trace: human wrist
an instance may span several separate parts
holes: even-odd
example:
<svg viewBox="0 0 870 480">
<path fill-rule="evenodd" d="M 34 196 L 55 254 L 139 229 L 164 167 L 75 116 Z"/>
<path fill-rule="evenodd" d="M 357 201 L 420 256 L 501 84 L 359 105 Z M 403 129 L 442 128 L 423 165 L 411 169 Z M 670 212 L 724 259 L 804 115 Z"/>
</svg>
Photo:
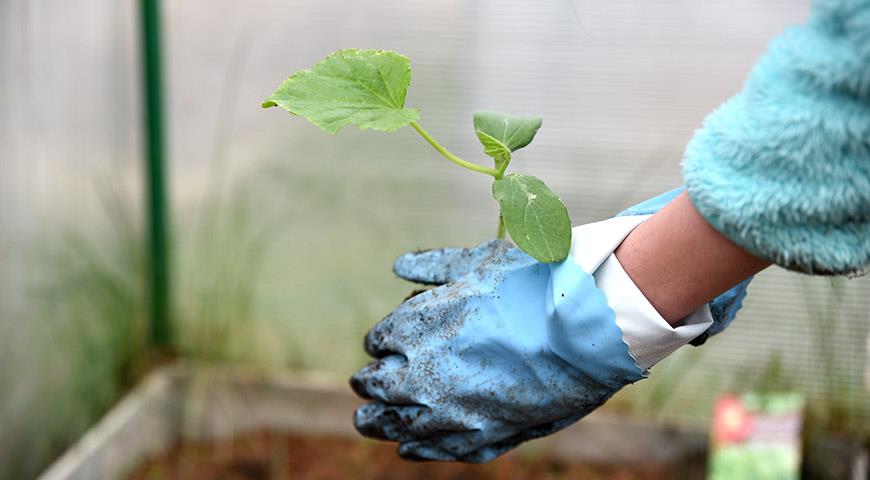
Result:
<svg viewBox="0 0 870 480">
<path fill-rule="evenodd" d="M 710 308 L 705 304 L 682 319 L 678 326 L 672 326 L 659 314 L 625 272 L 613 253 L 594 273 L 595 284 L 604 294 L 610 307 L 614 313 L 615 321 L 622 333 L 622 337 L 638 367 L 645 371 L 678 349 L 701 335 L 713 325 L 714 321 Z"/>
<path fill-rule="evenodd" d="M 625 272 L 613 252 L 631 232 L 650 219 L 651 214 L 622 216 L 573 228 L 572 248 L 568 260 L 593 277 L 597 289 L 603 293 L 615 324 L 620 330 L 622 343 L 628 347 L 628 353 L 640 371 L 644 372 L 677 349 L 703 334 L 714 323 L 710 308 L 705 304 L 687 316 L 679 327 L 673 327 L 659 314 Z M 556 278 L 553 283 L 563 285 L 567 283 Z M 555 272 L 562 272 L 561 265 Z"/>
<path fill-rule="evenodd" d="M 710 226 L 692 205 L 687 195 L 683 193 L 657 213 L 634 229 L 616 249 L 614 253 L 627 274 L 650 303 L 667 322 L 673 326 L 723 292 L 768 266 L 769 262 L 753 256 L 729 240 Z"/>
</svg>

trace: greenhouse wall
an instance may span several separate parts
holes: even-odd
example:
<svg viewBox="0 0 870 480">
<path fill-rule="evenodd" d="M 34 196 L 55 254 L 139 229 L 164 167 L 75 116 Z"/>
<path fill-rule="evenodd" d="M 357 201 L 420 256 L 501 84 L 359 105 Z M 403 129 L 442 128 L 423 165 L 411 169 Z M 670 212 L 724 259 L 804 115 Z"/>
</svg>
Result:
<svg viewBox="0 0 870 480">
<path fill-rule="evenodd" d="M 736 92 L 771 37 L 808 16 L 808 1 L 619 2 L 552 0 L 284 1 L 163 1 L 168 166 L 172 221 L 174 337 L 180 352 L 204 358 L 327 373 L 343 380 L 366 361 L 361 336 L 414 288 L 392 276 L 391 261 L 403 251 L 446 245 L 473 245 L 494 236 L 498 214 L 487 183 L 442 161 L 407 128 L 393 135 L 347 128 L 334 137 L 297 118 L 258 106 L 282 78 L 341 48 L 381 48 L 399 51 L 412 59 L 413 76 L 407 104 L 421 109 L 425 127 L 464 158 L 478 156 L 479 146 L 470 129 L 472 112 L 483 108 L 545 119 L 535 144 L 515 156 L 515 165 L 546 180 L 567 204 L 574 225 L 606 218 L 634 203 L 679 185 L 682 150 L 707 113 Z M 38 471 L 114 402 L 141 372 L 145 314 L 141 133 L 137 9 L 133 0 L 5 0 L 0 7 L 0 285 L 0 478 L 24 478 Z M 740 389 L 795 389 L 809 394 L 818 414 L 845 428 L 866 429 L 870 422 L 868 343 L 869 280 L 814 278 L 772 268 L 755 278 L 739 320 L 702 349 L 685 348 L 652 369 L 652 378 L 622 391 L 608 407 L 670 422 L 706 425 L 715 394 Z"/>
<path fill-rule="evenodd" d="M 142 312 L 141 251 L 139 108 L 134 1 L 88 0 L 73 2 L 37 0 L 7 0 L 0 3 L 0 383 L 0 479 L 31 479 L 103 414 L 133 380 L 126 366 L 142 352 Z"/>
</svg>

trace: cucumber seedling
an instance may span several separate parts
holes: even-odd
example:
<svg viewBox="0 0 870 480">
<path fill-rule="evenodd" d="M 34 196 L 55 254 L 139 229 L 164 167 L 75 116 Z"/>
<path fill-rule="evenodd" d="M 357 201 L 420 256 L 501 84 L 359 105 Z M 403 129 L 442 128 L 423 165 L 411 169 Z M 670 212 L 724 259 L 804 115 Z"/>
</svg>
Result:
<svg viewBox="0 0 870 480">
<path fill-rule="evenodd" d="M 419 110 L 405 107 L 405 100 L 411 77 L 410 59 L 392 51 L 346 49 L 331 54 L 311 68 L 291 75 L 262 104 L 263 108 L 279 106 L 296 115 L 302 116 L 333 135 L 346 125 L 355 125 L 359 128 L 391 132 L 409 125 L 438 152 L 448 160 L 461 167 L 493 177 L 492 193 L 500 208 L 497 238 L 504 238 L 507 231 L 519 248 L 540 262 L 559 262 L 567 257 L 571 242 L 571 225 L 565 205 L 542 181 L 534 176 L 516 173 L 506 174 L 513 152 L 526 146 L 532 141 L 542 123 L 540 118 L 520 118 L 487 111 L 476 112 L 473 117 L 475 132 L 483 147 L 484 153 L 494 159 L 492 167 L 466 161 L 451 153 L 419 124 Z"/>
</svg>

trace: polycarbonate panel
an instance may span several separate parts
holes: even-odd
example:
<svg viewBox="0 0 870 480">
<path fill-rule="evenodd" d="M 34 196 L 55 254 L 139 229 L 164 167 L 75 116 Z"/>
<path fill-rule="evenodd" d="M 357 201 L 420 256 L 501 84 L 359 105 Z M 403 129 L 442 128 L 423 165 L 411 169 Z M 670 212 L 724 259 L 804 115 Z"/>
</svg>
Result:
<svg viewBox="0 0 870 480">
<path fill-rule="evenodd" d="M 5 0 L 0 3 L 0 386 L 0 479 L 30 479 L 102 414 L 121 392 L 125 365 L 141 335 L 141 257 L 136 255 L 141 229 L 138 211 L 140 169 L 133 15 L 133 1 L 105 0 Z"/>
</svg>

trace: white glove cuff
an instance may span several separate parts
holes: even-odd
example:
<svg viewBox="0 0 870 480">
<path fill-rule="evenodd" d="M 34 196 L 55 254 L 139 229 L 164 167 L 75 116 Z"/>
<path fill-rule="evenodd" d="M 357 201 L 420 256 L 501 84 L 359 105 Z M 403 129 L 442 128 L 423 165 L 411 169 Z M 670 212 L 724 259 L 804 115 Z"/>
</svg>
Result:
<svg viewBox="0 0 870 480">
<path fill-rule="evenodd" d="M 713 322 L 709 307 L 705 305 L 685 318 L 677 328 L 671 327 L 655 309 L 633 282 L 612 253 L 630 232 L 652 215 L 618 217 L 576 227 L 572 231 L 571 256 L 584 271 L 593 275 L 597 287 L 604 292 L 609 306 L 614 311 L 617 326 L 623 331 L 623 341 L 629 346 L 629 352 L 640 369 L 644 371 L 708 329 Z"/>
</svg>

